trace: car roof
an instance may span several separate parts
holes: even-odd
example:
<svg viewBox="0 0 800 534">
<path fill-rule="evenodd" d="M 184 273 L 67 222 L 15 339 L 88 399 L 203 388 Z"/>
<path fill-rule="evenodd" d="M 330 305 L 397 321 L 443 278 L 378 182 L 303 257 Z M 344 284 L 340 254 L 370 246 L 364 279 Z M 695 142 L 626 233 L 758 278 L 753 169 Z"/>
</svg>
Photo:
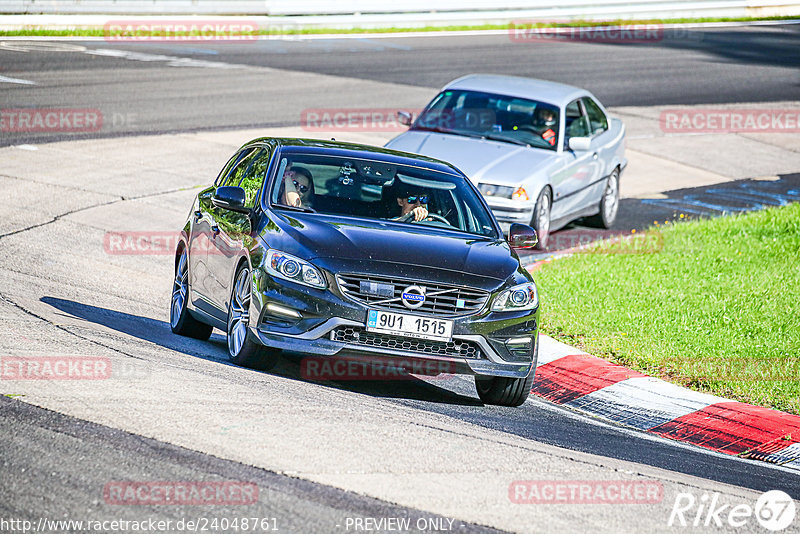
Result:
<svg viewBox="0 0 800 534">
<path fill-rule="evenodd" d="M 541 101 L 563 107 L 575 99 L 582 96 L 592 96 L 589 92 L 574 86 L 545 80 L 513 76 L 489 74 L 471 74 L 452 81 L 445 86 L 443 90 L 452 89 L 477 91 L 504 95 Z"/>
<path fill-rule="evenodd" d="M 290 138 L 262 137 L 249 142 L 245 146 L 272 141 L 281 146 L 282 150 L 289 152 L 300 152 L 310 154 L 322 154 L 345 157 L 358 158 L 372 158 L 392 164 L 419 167 L 460 176 L 464 176 L 462 172 L 452 165 L 444 161 L 429 157 L 375 146 L 331 140 L 308 139 L 302 138 Z"/>
</svg>

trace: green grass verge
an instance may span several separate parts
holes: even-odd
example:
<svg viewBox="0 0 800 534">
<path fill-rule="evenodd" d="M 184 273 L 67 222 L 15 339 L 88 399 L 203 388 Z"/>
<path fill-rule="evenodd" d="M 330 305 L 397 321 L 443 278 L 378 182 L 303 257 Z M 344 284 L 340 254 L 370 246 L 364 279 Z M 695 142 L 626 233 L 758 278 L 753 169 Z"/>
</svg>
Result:
<svg viewBox="0 0 800 534">
<path fill-rule="evenodd" d="M 690 388 L 798 414 L 800 410 L 800 203 L 735 216 L 703 219 L 651 228 L 649 234 L 661 233 L 664 248 L 654 253 L 581 253 L 553 261 L 534 273 L 542 299 L 542 331 L 595 355 Z M 608 252 L 625 252 L 629 247 L 621 244 L 603 247 Z"/>
<path fill-rule="evenodd" d="M 343 29 L 339 28 L 298 28 L 290 29 L 286 27 L 297 23 L 288 17 L 285 23 L 279 18 L 274 18 L 271 22 L 276 29 L 264 29 L 258 32 L 259 35 L 303 35 L 326 34 L 383 33 L 454 31 L 509 30 L 509 24 L 460 25 L 413 27 L 360 28 Z M 772 16 L 770 17 L 722 17 L 659 19 L 625 20 L 621 19 L 604 21 L 577 20 L 566 22 L 537 22 L 536 26 L 540 28 L 555 27 L 577 27 L 646 24 L 673 24 L 719 22 L 742 22 L 797 19 L 797 16 Z M 82 27 L 58 29 L 49 29 L 45 27 L 30 27 L 14 30 L 0 30 L 0 37 L 19 36 L 88 37 L 104 37 L 106 33 L 102 27 Z M 520 20 L 521 23 L 529 21 Z"/>
</svg>

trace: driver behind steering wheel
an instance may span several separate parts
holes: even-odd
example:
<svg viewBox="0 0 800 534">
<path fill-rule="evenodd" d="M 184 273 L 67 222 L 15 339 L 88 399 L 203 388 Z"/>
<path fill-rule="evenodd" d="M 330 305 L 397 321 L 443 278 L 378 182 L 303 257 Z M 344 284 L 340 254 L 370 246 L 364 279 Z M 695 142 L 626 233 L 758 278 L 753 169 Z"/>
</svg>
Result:
<svg viewBox="0 0 800 534">
<path fill-rule="evenodd" d="M 533 123 L 533 128 L 541 137 L 551 145 L 554 145 L 556 140 L 557 118 L 554 110 L 546 107 L 536 107 Z"/>
<path fill-rule="evenodd" d="M 399 216 L 392 219 L 399 221 L 413 221 L 418 222 L 427 218 L 429 213 L 427 207 L 429 196 L 422 191 L 414 191 L 409 188 L 404 191 L 398 191 L 396 198 L 397 204 L 399 205 L 401 212 Z"/>
</svg>

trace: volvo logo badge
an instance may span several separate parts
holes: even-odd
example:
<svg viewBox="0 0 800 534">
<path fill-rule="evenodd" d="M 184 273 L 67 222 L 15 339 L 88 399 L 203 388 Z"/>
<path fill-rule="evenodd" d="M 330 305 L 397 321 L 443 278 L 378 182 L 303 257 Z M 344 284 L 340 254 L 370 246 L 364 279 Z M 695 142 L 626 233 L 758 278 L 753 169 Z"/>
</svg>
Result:
<svg viewBox="0 0 800 534">
<path fill-rule="evenodd" d="M 426 299 L 425 294 L 425 289 L 426 288 L 414 285 L 405 288 L 401 295 L 401 301 L 408 309 L 416 309 L 421 307 L 424 303 Z"/>
</svg>

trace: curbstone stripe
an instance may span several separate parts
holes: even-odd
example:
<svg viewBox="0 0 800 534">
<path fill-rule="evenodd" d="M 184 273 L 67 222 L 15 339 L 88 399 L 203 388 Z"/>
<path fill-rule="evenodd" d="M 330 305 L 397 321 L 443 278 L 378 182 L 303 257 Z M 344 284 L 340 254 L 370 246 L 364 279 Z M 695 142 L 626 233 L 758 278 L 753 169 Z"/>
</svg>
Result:
<svg viewBox="0 0 800 534">
<path fill-rule="evenodd" d="M 681 387 L 593 356 L 544 335 L 539 336 L 539 357 L 532 393 L 556 404 L 564 405 L 602 419 L 678 441 L 689 443 L 717 452 L 779 464 L 800 471 L 800 416 L 735 401 Z"/>
</svg>

